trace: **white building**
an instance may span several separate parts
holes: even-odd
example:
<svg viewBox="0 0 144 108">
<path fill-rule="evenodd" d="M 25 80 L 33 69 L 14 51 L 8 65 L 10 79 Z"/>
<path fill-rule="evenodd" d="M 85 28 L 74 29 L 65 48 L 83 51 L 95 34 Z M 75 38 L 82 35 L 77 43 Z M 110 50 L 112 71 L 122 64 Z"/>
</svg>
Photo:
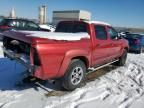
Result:
<svg viewBox="0 0 144 108">
<path fill-rule="evenodd" d="M 60 21 L 62 21 L 65 20 L 63 21 L 67 20 L 65 21 L 70 20 L 90 20 L 91 18 L 91 13 L 87 11 L 81 10 L 68 10 L 64 11 L 53 11 L 53 24 L 56 24 Z"/>
<path fill-rule="evenodd" d="M 14 8 L 13 7 L 10 13 L 10 16 L 8 17 L 12 18 L 16 18 L 16 13 Z"/>
<path fill-rule="evenodd" d="M 41 24 L 45 24 L 47 22 L 46 19 L 46 6 L 43 6 L 39 7 L 39 23 Z"/>
</svg>

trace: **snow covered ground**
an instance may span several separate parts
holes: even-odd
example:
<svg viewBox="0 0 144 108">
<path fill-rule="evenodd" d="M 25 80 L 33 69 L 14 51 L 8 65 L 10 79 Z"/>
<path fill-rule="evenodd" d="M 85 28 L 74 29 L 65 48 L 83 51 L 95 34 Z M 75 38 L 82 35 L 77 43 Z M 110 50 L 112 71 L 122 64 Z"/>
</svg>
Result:
<svg viewBox="0 0 144 108">
<path fill-rule="evenodd" d="M 55 40 L 63 40 L 72 41 L 81 40 L 83 38 L 90 38 L 90 35 L 89 34 L 84 32 L 78 33 L 65 33 L 55 32 L 51 32 L 37 31 L 15 31 L 18 32 L 24 33 L 27 35 L 25 36 L 36 37 L 43 38 Z"/>
<path fill-rule="evenodd" d="M 2 53 L 3 55 L 1 48 L 0 51 L 0 108 L 89 108 L 140 108 L 144 108 L 144 58 L 144 54 L 128 54 L 128 59 L 126 65 L 123 67 L 119 67 L 110 71 L 109 71 L 104 75 L 98 78 L 93 81 L 89 82 L 84 86 L 75 90 L 76 91 L 66 93 L 65 95 L 61 96 L 54 96 L 48 97 L 44 95 L 48 92 L 37 86 L 33 85 L 27 85 L 23 87 L 19 87 L 15 86 L 16 82 L 19 81 L 24 71 L 24 67 L 19 64 L 16 64 L 16 62 L 3 57 Z M 47 84 L 46 85 L 48 90 L 51 91 L 58 89 L 53 85 L 49 83 Z"/>
</svg>

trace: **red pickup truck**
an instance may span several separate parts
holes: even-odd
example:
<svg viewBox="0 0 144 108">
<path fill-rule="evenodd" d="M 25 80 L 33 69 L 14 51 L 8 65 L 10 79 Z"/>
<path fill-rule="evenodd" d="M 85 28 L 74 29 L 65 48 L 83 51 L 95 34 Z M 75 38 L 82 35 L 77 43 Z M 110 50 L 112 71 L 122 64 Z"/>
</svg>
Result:
<svg viewBox="0 0 144 108">
<path fill-rule="evenodd" d="M 3 46 L 4 55 L 19 62 L 25 66 L 28 70 L 28 74 L 44 80 L 59 78 L 63 78 L 63 87 L 69 90 L 73 90 L 81 85 L 84 80 L 86 74 L 88 70 L 92 70 L 97 69 L 106 65 L 116 62 L 117 65 L 122 66 L 124 65 L 127 57 L 128 47 L 128 43 L 125 39 L 121 38 L 115 30 L 111 25 L 103 22 L 93 21 L 61 21 L 57 26 L 55 32 L 52 33 L 36 31 L 7 31 L 3 33 L 4 38 L 3 41 Z"/>
</svg>

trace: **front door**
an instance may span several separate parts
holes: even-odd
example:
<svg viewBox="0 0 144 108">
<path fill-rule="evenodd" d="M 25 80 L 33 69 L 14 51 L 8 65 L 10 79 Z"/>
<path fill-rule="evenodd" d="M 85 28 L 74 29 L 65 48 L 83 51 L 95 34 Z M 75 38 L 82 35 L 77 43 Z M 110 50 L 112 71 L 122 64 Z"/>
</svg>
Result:
<svg viewBox="0 0 144 108">
<path fill-rule="evenodd" d="M 110 59 L 112 59 L 120 56 L 123 48 L 122 47 L 122 43 L 121 39 L 118 38 L 118 34 L 115 29 L 111 27 L 107 27 L 107 29 L 110 40 L 109 40 L 111 43 L 110 54 L 109 52 L 110 56 L 109 54 Z"/>
</svg>

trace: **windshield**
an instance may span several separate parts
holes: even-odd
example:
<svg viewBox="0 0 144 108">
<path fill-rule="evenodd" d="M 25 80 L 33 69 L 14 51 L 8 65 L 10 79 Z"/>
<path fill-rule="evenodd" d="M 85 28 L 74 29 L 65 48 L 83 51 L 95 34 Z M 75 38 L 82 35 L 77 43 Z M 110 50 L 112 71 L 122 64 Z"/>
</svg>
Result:
<svg viewBox="0 0 144 108">
<path fill-rule="evenodd" d="M 56 28 L 55 32 L 60 32 L 73 33 L 83 32 L 87 32 L 87 27 L 86 23 L 80 23 L 82 22 L 78 23 L 66 22 L 62 22 L 61 24 L 60 22 Z"/>
</svg>

